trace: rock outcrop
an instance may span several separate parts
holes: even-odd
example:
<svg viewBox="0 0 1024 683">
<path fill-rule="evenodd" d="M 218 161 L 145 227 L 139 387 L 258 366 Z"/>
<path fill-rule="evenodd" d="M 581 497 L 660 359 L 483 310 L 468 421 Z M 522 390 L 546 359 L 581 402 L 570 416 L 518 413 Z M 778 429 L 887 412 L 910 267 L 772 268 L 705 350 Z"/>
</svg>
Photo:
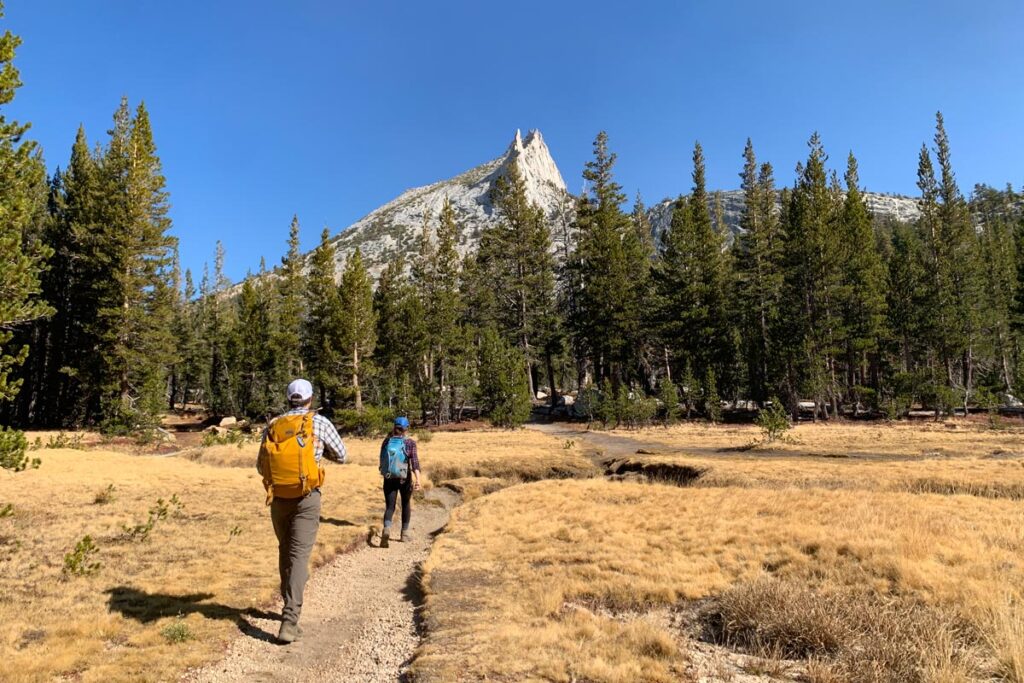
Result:
<svg viewBox="0 0 1024 683">
<path fill-rule="evenodd" d="M 338 277 L 344 261 L 358 246 L 372 276 L 376 278 L 388 263 L 401 254 L 410 257 L 417 252 L 426 216 L 435 222 L 446 197 L 450 200 L 462 230 L 458 242 L 459 252 L 464 254 L 476 247 L 481 229 L 495 219 L 491 195 L 496 180 L 506 173 L 508 166 L 515 160 L 525 180 L 528 198 L 546 211 L 547 215 L 555 215 L 562 207 L 570 204 L 565 183 L 540 132 L 534 129 L 524 139 L 518 130 L 504 154 L 499 157 L 448 180 L 408 190 L 342 231 L 334 240 L 338 261 Z"/>
</svg>

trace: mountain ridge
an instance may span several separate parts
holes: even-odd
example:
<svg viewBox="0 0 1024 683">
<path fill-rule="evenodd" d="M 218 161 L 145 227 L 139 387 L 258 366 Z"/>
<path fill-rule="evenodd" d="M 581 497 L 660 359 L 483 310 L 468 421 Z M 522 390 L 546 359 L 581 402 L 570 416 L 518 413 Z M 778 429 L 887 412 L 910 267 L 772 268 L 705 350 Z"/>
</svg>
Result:
<svg viewBox="0 0 1024 683">
<path fill-rule="evenodd" d="M 476 248 L 482 228 L 497 220 L 491 200 L 491 192 L 497 179 L 502 176 L 513 161 L 517 162 L 526 184 L 528 198 L 541 208 L 553 223 L 559 218 L 572 217 L 573 199 L 540 131 L 534 128 L 524 138 L 518 130 L 503 154 L 451 178 L 422 186 L 410 188 L 337 233 L 331 240 L 336 252 L 336 273 L 339 278 L 346 259 L 358 246 L 371 276 L 376 280 L 388 263 L 401 255 L 408 258 L 417 253 L 425 219 L 436 220 L 446 196 L 451 202 L 461 228 L 456 247 L 462 256 Z M 892 194 L 863 192 L 870 213 L 877 217 L 911 221 L 919 215 L 916 198 Z M 709 203 L 717 196 L 721 197 L 725 222 L 733 235 L 738 233 L 743 204 L 743 190 L 724 190 L 709 193 Z M 648 213 L 656 241 L 669 226 L 674 199 L 664 199 L 649 208 Z M 560 237 L 553 228 L 553 240 L 557 244 Z"/>
</svg>

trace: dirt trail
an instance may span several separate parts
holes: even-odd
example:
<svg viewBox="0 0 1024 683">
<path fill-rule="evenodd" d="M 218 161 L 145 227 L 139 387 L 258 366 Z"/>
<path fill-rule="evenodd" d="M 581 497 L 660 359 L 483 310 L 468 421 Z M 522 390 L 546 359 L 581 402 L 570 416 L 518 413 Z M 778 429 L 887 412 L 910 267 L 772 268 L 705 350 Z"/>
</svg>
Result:
<svg viewBox="0 0 1024 683">
<path fill-rule="evenodd" d="M 192 682 L 341 681 L 356 683 L 401 682 L 419 640 L 417 621 L 421 597 L 419 586 L 419 567 L 427 555 L 434 536 L 443 528 L 458 498 L 445 488 L 428 491 L 425 501 L 414 507 L 411 542 L 401 543 L 393 540 L 388 549 L 378 549 L 376 536 L 368 547 L 341 556 L 314 572 L 306 588 L 301 625 L 304 632 L 301 640 L 285 647 L 274 642 L 280 621 L 246 616 L 246 636 L 241 636 L 231 644 L 223 660 L 186 675 L 183 680 Z M 279 615 L 280 603 L 272 610 Z"/>
</svg>

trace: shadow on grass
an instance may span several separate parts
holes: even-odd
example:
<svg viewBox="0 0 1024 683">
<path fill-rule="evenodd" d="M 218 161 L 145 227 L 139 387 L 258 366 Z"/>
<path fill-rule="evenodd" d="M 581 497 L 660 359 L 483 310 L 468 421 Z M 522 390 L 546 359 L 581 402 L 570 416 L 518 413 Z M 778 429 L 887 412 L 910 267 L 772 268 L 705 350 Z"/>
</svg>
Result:
<svg viewBox="0 0 1024 683">
<path fill-rule="evenodd" d="M 356 526 L 355 523 L 348 520 L 342 519 L 337 519 L 325 517 L 321 516 L 319 520 L 321 524 L 328 524 L 336 526 L 343 527 Z"/>
<path fill-rule="evenodd" d="M 149 593 L 129 586 L 118 586 L 105 591 L 108 595 L 108 610 L 121 613 L 125 617 L 143 624 L 147 624 L 166 617 L 181 616 L 197 613 L 208 619 L 218 619 L 234 621 L 241 632 L 249 637 L 268 642 L 276 642 L 275 635 L 267 632 L 250 623 L 245 617 L 279 621 L 279 615 L 262 610 L 251 608 L 242 609 L 218 603 L 204 602 L 214 596 L 210 593 L 198 593 L 179 595 Z"/>
</svg>

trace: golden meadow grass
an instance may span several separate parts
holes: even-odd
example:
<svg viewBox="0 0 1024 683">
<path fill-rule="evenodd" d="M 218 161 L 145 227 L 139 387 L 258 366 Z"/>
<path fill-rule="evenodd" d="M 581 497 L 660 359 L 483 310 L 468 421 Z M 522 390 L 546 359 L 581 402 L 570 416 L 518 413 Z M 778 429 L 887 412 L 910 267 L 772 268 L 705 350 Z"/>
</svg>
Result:
<svg viewBox="0 0 1024 683">
<path fill-rule="evenodd" d="M 134 456 L 103 450 L 41 450 L 42 468 L 15 474 L 0 470 L 0 508 L 12 504 L 13 514 L 0 519 L 0 654 L 4 680 L 46 680 L 65 675 L 88 681 L 171 680 L 187 668 L 215 658 L 231 638 L 239 636 L 239 613 L 265 607 L 274 597 L 277 585 L 276 544 L 255 465 L 257 443 L 186 450 L 187 457 Z M 368 528 L 377 523 L 381 508 L 377 462 L 380 439 L 346 439 L 353 465 L 328 464 L 321 525 L 313 561 L 319 564 L 365 540 Z M 440 434 L 419 448 L 425 466 L 468 464 L 479 457 L 497 471 L 514 459 L 523 463 L 586 463 L 578 453 L 563 449 L 555 440 L 529 432 L 488 431 L 475 434 Z M 94 575 L 64 576 L 64 557 L 87 534 L 99 549 L 91 561 L 103 565 Z M 127 540 L 124 528 L 144 524 L 159 498 L 165 501 L 168 516 L 154 524 L 147 541 Z M 169 501 L 173 495 L 184 505 L 178 511 Z"/>
<path fill-rule="evenodd" d="M 691 487 L 604 481 L 545 482 L 513 487 L 469 503 L 455 512 L 447 533 L 439 537 L 426 567 L 428 637 L 416 660 L 416 672 L 426 680 L 532 680 L 653 681 L 686 680 L 695 673 L 688 654 L 694 644 L 677 628 L 645 616 L 707 599 L 738 623 L 740 614 L 757 623 L 766 645 L 779 646 L 772 629 L 791 635 L 803 620 L 807 629 L 842 631 L 848 642 L 827 661 L 813 658 L 803 667 L 804 680 L 956 681 L 999 676 L 1012 681 L 1024 681 L 1024 506 L 1018 494 L 1024 487 L 1020 434 L 926 425 L 918 442 L 916 430 L 897 427 L 813 425 L 796 429 L 800 441 L 766 455 L 755 451 L 706 455 L 708 448 L 735 448 L 759 436 L 755 428 L 685 426 L 668 430 L 648 430 L 637 437 L 646 444 L 661 438 L 668 452 L 620 459 L 640 465 L 695 468 L 702 474 Z M 806 455 L 839 449 L 907 459 L 841 459 Z M 676 451 L 696 444 L 700 457 Z M 800 609 L 771 609 L 776 605 L 798 604 Z M 735 623 L 731 638 L 745 634 Z M 945 439 L 963 429 L 963 438 Z"/>
<path fill-rule="evenodd" d="M 786 433 L 786 440 L 757 446 L 754 451 L 808 455 L 844 457 L 859 455 L 891 457 L 952 456 L 985 456 L 995 454 L 1024 456 L 1024 429 L 1019 421 L 1008 422 L 1005 429 L 993 429 L 982 423 L 959 419 L 942 422 L 924 421 L 887 423 L 869 422 L 801 423 Z M 666 428 L 656 427 L 635 431 L 611 430 L 609 434 L 627 436 L 667 449 L 727 449 L 727 453 L 762 440 L 760 429 L 754 425 L 717 425 L 705 423 L 684 423 Z"/>
<path fill-rule="evenodd" d="M 274 594 L 277 566 L 275 541 L 256 470 L 210 467 L 174 458 L 138 457 L 103 451 L 43 450 L 41 469 L 16 474 L 0 473 L 0 501 L 13 505 L 13 515 L 0 520 L 3 549 L 0 583 L 0 649 L 4 662 L 5 680 L 45 680 L 67 674 L 85 681 L 167 680 L 216 654 L 230 638 L 239 635 L 238 614 L 265 605 Z M 313 560 L 319 564 L 362 540 L 370 517 L 376 515 L 377 474 L 363 467 L 331 467 L 328 474 L 321 528 Z M 64 557 L 87 534 L 99 549 L 94 560 L 102 565 L 93 575 L 64 576 Z M 174 495 L 183 507 L 168 504 L 168 515 L 154 524 L 147 541 L 127 540 L 124 528 L 144 523 L 159 498 L 168 502 Z M 188 642 L 169 642 L 177 634 Z"/>
</svg>

